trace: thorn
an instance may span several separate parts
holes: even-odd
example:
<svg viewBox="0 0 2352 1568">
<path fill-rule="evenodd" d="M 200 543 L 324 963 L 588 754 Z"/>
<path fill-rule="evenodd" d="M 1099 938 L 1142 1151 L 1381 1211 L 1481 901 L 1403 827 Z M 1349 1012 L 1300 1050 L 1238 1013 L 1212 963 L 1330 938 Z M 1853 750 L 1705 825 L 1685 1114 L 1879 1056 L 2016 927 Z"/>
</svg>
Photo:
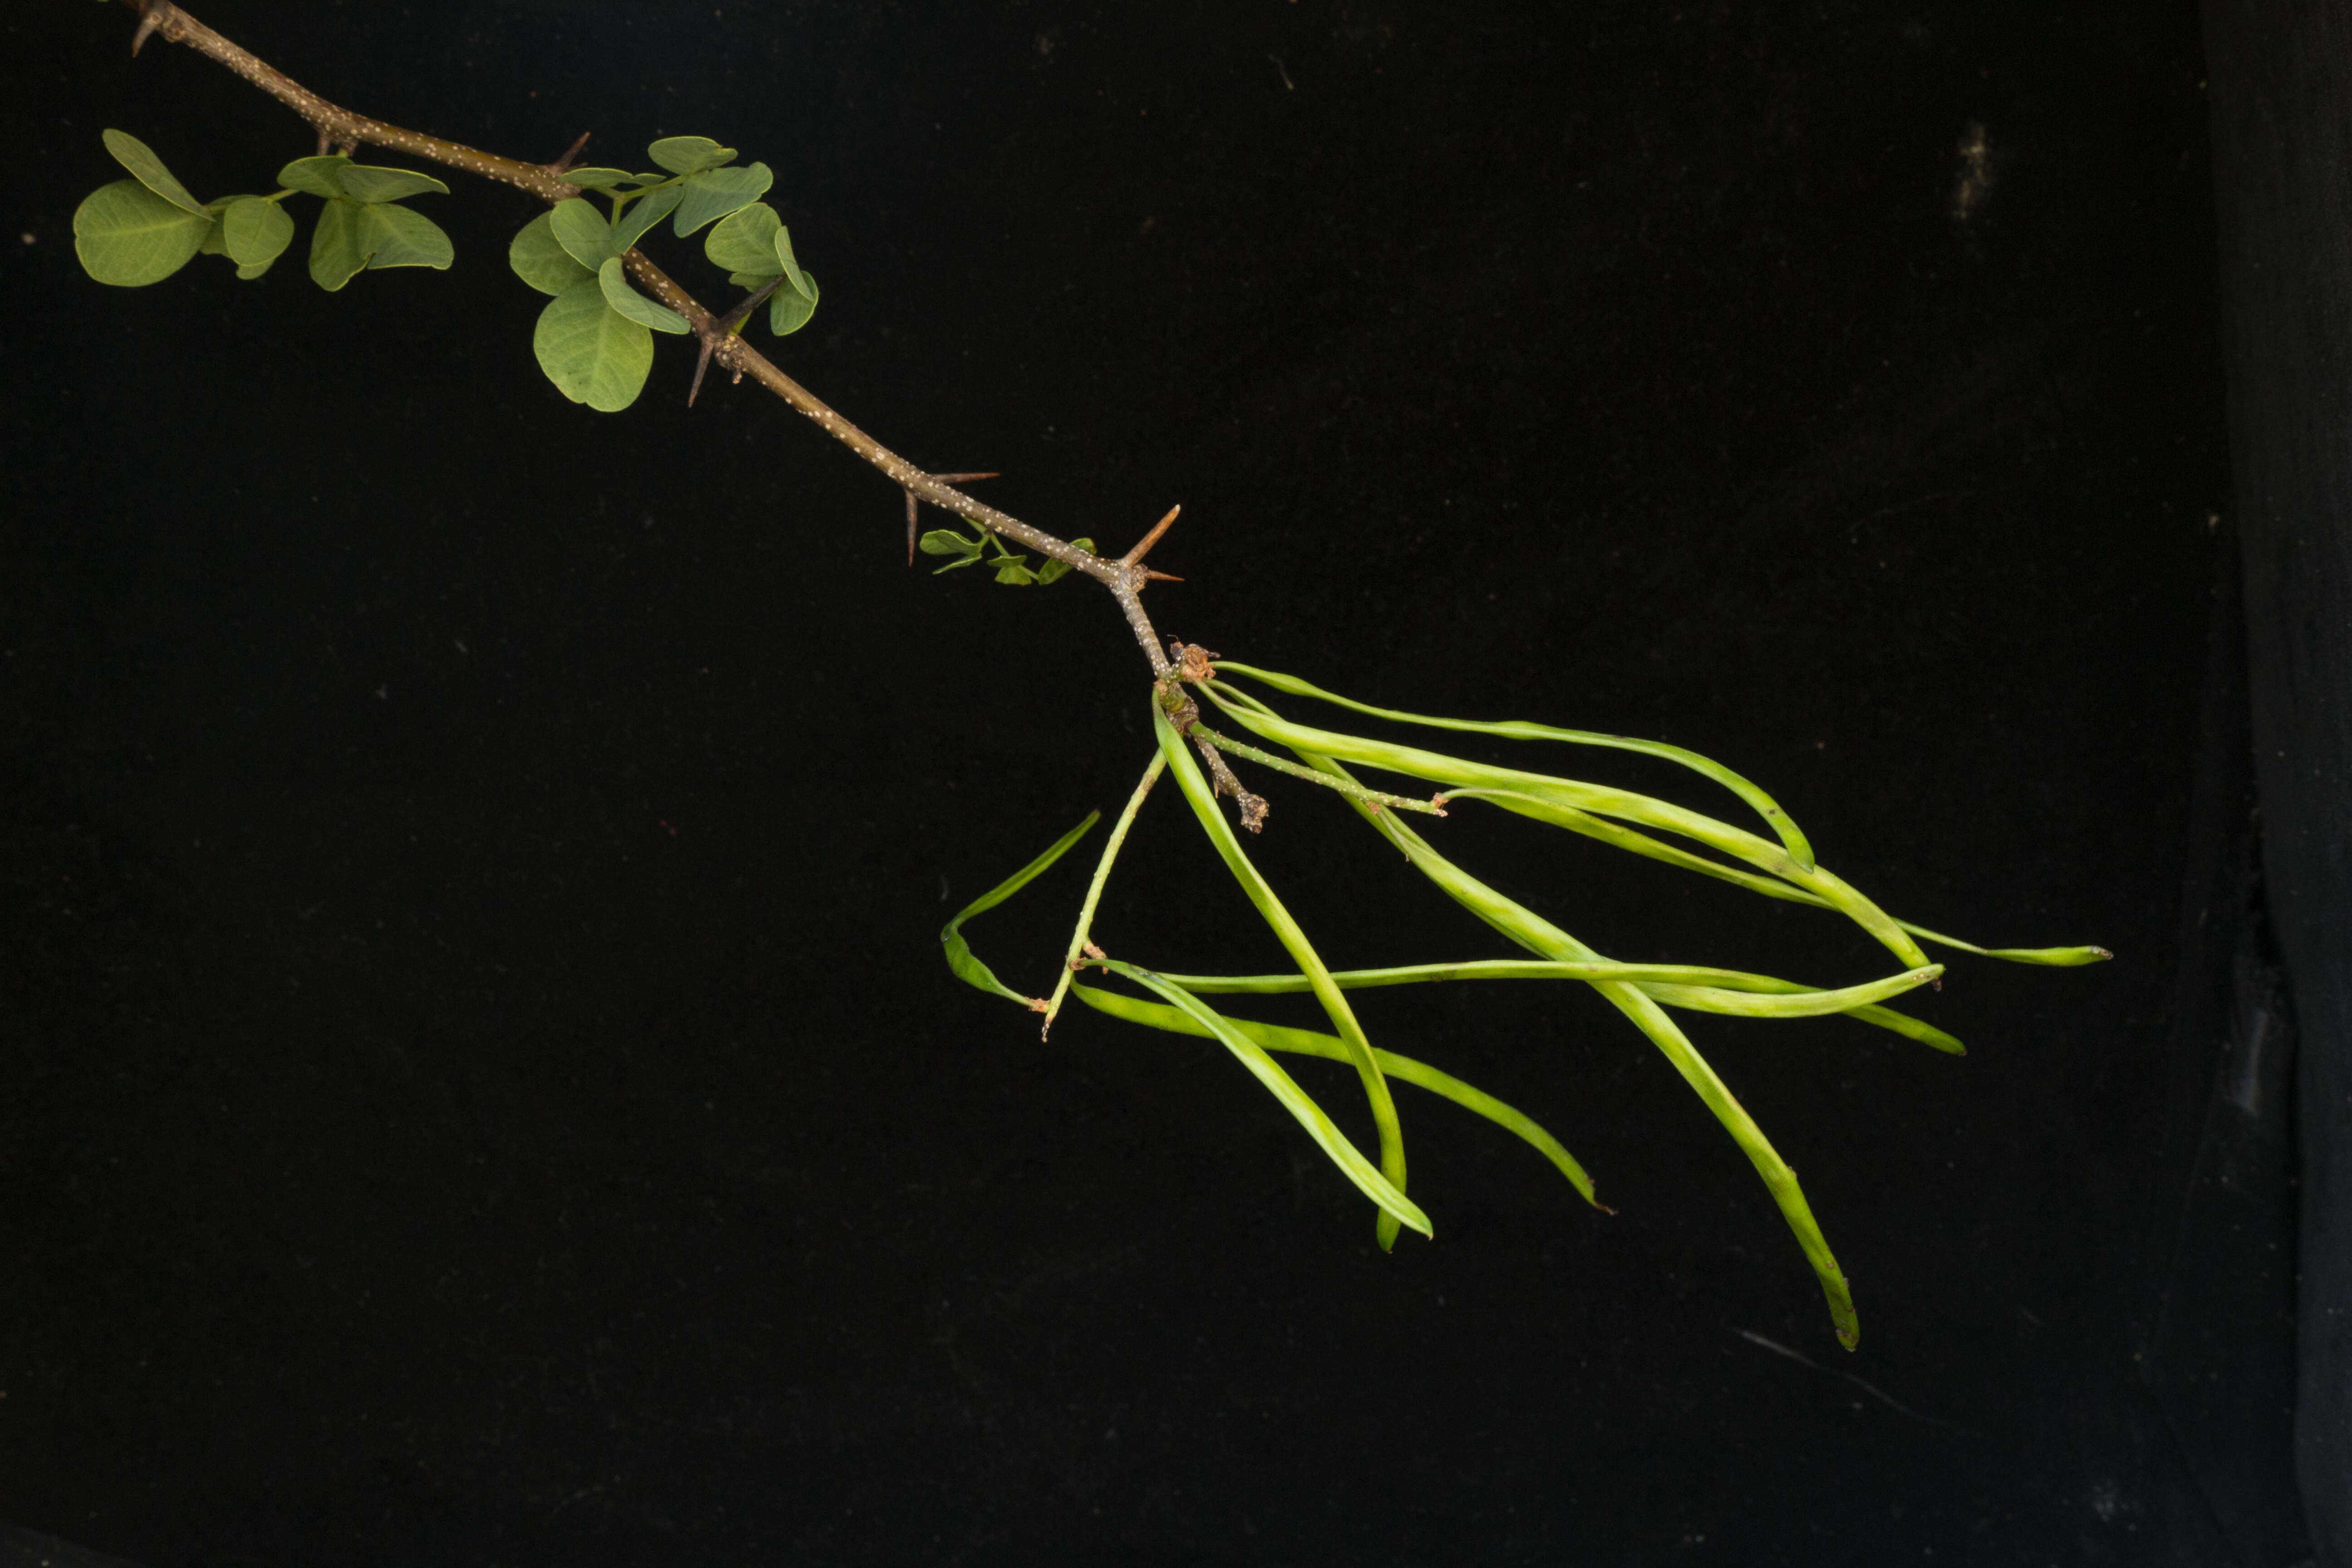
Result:
<svg viewBox="0 0 2352 1568">
<path fill-rule="evenodd" d="M 913 566 L 918 524 L 918 498 L 916 492 L 910 488 L 906 490 L 906 532 L 908 554 L 907 563 L 909 567 Z"/>
<path fill-rule="evenodd" d="M 562 175 L 574 164 L 589 140 L 592 133 L 584 131 L 557 161 L 545 166 L 551 174 Z"/>
<path fill-rule="evenodd" d="M 1145 573 L 1146 580 L 1177 582 L 1183 582 L 1183 578 L 1146 568 Z"/>
<path fill-rule="evenodd" d="M 1172 524 L 1181 511 L 1180 505 L 1171 508 L 1149 532 L 1122 560 L 1123 564 L 1137 565 Z"/>
<path fill-rule="evenodd" d="M 701 346 L 687 404 L 689 408 L 693 406 L 712 356 L 712 345 L 706 340 Z"/>
<path fill-rule="evenodd" d="M 940 482 L 951 484 L 967 483 L 1001 477 L 998 471 L 951 473 L 934 474 L 929 477 Z"/>
<path fill-rule="evenodd" d="M 160 0 L 147 0 L 142 8 L 142 16 L 131 45 L 131 53 L 135 58 L 146 41 L 165 21 L 170 6 Z"/>
</svg>

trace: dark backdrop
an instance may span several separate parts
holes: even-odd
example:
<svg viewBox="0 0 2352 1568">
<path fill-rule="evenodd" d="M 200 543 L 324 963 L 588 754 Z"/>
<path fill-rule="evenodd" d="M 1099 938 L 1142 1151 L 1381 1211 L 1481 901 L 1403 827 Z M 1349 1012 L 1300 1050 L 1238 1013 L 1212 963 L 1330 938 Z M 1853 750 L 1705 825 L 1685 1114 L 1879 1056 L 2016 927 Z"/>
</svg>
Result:
<svg viewBox="0 0 2352 1568">
<path fill-rule="evenodd" d="M 184 49 L 126 58 L 127 12 L 55 3 L 11 17 L 17 204 L 2 257 L 11 482 L 0 603 L 9 1064 L 0 1107 L 0 1519 L 153 1564 L 502 1563 L 2290 1562 L 2282 1061 L 2224 1045 L 2281 1038 L 2255 908 L 2201 66 L 2191 5 L 1279 5 L 273 6 L 222 0 L 203 19 L 352 108 L 523 157 L 707 132 L 764 160 L 825 305 L 780 363 L 917 462 L 1005 470 L 988 500 L 1118 548 L 1181 500 L 1150 605 L 1165 631 L 1399 706 L 1655 735 L 1709 752 L 1772 788 L 1833 865 L 1903 915 L 1990 943 L 2105 942 L 2116 963 L 2064 973 L 1962 960 L 1921 1011 L 1970 1043 L 1957 1060 L 1846 1022 L 1696 1021 L 1692 1032 L 1801 1172 L 1862 1308 L 1861 1353 L 1837 1350 L 1814 1282 L 1751 1170 L 1654 1050 L 1589 993 L 1496 986 L 1367 999 L 1375 1039 L 1458 1071 L 1552 1125 L 1622 1212 L 1592 1214 L 1523 1144 L 1402 1090 L 1428 1242 L 1374 1251 L 1370 1211 L 1217 1048 L 1071 1016 L 1052 1039 L 945 973 L 933 933 L 950 911 L 1129 785 L 1149 752 L 1143 666 L 1103 595 L 907 571 L 898 492 L 766 395 L 719 384 L 684 409 L 690 355 L 665 342 L 644 404 L 611 418 L 566 405 L 530 364 L 531 295 L 502 259 L 528 199 L 452 175 L 453 271 L 372 273 L 330 298 L 291 260 L 248 286 L 211 258 L 150 290 L 102 290 L 73 264 L 68 221 L 116 125 L 149 141 L 202 195 L 258 188 L 309 140 L 287 111 Z M 1457 813 L 1440 843 L 1610 954 L 1860 980 L 1887 959 L 1833 920 Z M 1501 953 L 1327 799 L 1279 782 L 1260 858 L 1336 963 Z M 1115 951 L 1170 968 L 1267 968 L 1278 958 L 1170 795 L 1147 813 L 1100 925 Z M 1084 879 L 1073 866 L 972 930 L 1000 973 L 1042 987 Z M 1713 804 L 1672 771 L 1600 752 L 1576 768 Z M 1348 1076 L 1299 1069 L 1360 1138 Z M 712 300 L 724 284 L 674 241 L 663 259 Z"/>
</svg>

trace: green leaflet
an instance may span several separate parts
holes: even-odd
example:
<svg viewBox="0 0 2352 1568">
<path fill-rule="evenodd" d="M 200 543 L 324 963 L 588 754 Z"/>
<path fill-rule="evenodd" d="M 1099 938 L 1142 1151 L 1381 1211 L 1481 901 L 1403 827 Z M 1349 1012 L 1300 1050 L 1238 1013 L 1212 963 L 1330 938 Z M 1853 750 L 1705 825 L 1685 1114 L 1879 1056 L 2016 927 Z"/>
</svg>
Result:
<svg viewBox="0 0 2352 1568">
<path fill-rule="evenodd" d="M 566 170 L 562 176 L 566 182 L 587 188 L 609 188 L 644 184 L 656 184 L 663 177 L 657 174 L 642 180 L 625 170 L 604 166 L 583 166 Z"/>
<path fill-rule="evenodd" d="M 573 260 L 592 273 L 616 252 L 611 225 L 593 203 L 585 198 L 572 197 L 558 203 L 550 210 L 551 232 L 560 247 Z"/>
<path fill-rule="evenodd" d="M 940 933 L 949 966 L 957 976 L 982 991 L 1043 1010 L 1043 1001 L 1023 995 L 1003 985 L 988 967 L 974 955 L 960 929 L 967 921 L 1000 904 L 1046 870 L 1089 832 L 1101 816 L 1096 810 L 1032 861 L 957 912 Z"/>
<path fill-rule="evenodd" d="M 684 197 L 676 211 L 672 228 L 678 237 L 686 237 L 713 221 L 737 212 L 764 194 L 772 184 L 772 173 L 764 162 L 745 166 L 713 169 L 696 174 L 681 183 Z"/>
<path fill-rule="evenodd" d="M 370 203 L 359 205 L 359 226 L 362 243 L 368 250 L 370 270 L 413 266 L 446 270 L 453 262 L 453 248 L 445 232 L 422 215 L 400 205 Z"/>
<path fill-rule="evenodd" d="M 144 142 L 120 131 L 109 129 L 102 132 L 102 141 L 109 153 L 145 188 L 186 214 L 211 218 L 205 208 L 176 180 L 156 154 Z"/>
<path fill-rule="evenodd" d="M 779 288 L 771 295 L 769 302 L 769 323 L 772 333 L 777 336 L 790 335 L 804 327 L 812 318 L 817 307 L 817 286 L 813 275 L 802 274 L 799 281 L 806 285 L 805 294 L 797 288 Z"/>
<path fill-rule="evenodd" d="M 308 194 L 331 199 L 346 194 L 335 178 L 336 172 L 352 163 L 348 155 L 330 154 L 298 159 L 283 166 L 277 176 L 279 185 Z"/>
<path fill-rule="evenodd" d="M 1129 978 L 1171 1003 L 1231 1051 L 1287 1110 L 1339 1170 L 1383 1212 L 1380 1230 L 1384 1248 L 1391 1244 L 1400 1223 L 1428 1237 L 1434 1235 L 1428 1216 L 1343 1135 L 1318 1105 L 1253 1040 L 1196 998 L 1150 972 L 1118 961 L 1099 961 L 1107 969 Z M 1351 1060 L 1354 1047 L 1342 1047 Z"/>
<path fill-rule="evenodd" d="M 124 179 L 101 187 L 82 201 L 73 216 L 76 255 L 87 272 L 98 282 L 117 287 L 142 287 L 173 275 L 194 257 L 215 230 L 214 220 L 200 210 L 194 214 L 157 195 L 136 179 Z"/>
<path fill-rule="evenodd" d="M 608 303 L 599 277 L 593 276 L 562 291 L 543 308 L 534 331 L 533 347 L 542 369 L 565 397 L 605 413 L 625 408 L 636 399 L 649 371 L 652 358 L 651 335 L 646 326 L 621 314 Z"/>
<path fill-rule="evenodd" d="M 635 291 L 626 280 L 625 264 L 618 256 L 604 262 L 598 275 L 599 287 L 608 305 L 630 320 L 658 331 L 672 334 L 688 334 L 692 329 L 683 317 Z"/>
<path fill-rule="evenodd" d="M 1527 1142 L 1553 1163 L 1589 1204 L 1601 1208 L 1591 1177 L 1563 1145 L 1531 1118 L 1475 1088 L 1414 1059 L 1376 1048 L 1376 1057 L 1387 1076 L 1436 1094 L 1497 1124 Z M 1180 1007 L 1145 1002 L 1077 984 L 1071 989 L 1087 1005 L 1127 1022 L 1188 1036 L 1215 1037 L 1209 1029 Z M 1307 1055 L 1343 1063 L 1350 1060 L 1346 1046 L 1338 1037 L 1322 1033 L 1225 1016 L 1226 1024 L 1265 1050 Z M 1180 984 L 1173 977 L 1162 975 L 1172 985 Z"/>
<path fill-rule="evenodd" d="M 424 193 L 447 194 L 449 188 L 438 179 L 417 172 L 347 163 L 333 173 L 335 181 L 351 199 L 368 204 L 393 203 Z"/>
<path fill-rule="evenodd" d="M 709 138 L 697 136 L 677 136 L 660 139 L 648 146 L 648 157 L 658 166 L 674 174 L 690 175 L 730 163 L 737 155 L 735 150 L 724 147 Z"/>
<path fill-rule="evenodd" d="M 803 296 L 813 309 L 817 298 L 814 283 L 799 268 L 794 257 L 788 228 L 779 225 L 772 242 L 782 275 L 786 278 L 793 290 Z"/>
<path fill-rule="evenodd" d="M 728 272 L 765 278 L 780 275 L 775 237 L 783 231 L 781 220 L 772 206 L 756 201 L 740 208 L 719 222 L 705 238 L 708 259 Z"/>
<path fill-rule="evenodd" d="M 564 249 L 552 233 L 553 210 L 540 215 L 518 233 L 509 249 L 509 265 L 518 276 L 530 287 L 548 295 L 557 295 L 580 283 L 596 278 L 597 271 L 581 264 Z"/>
<path fill-rule="evenodd" d="M 238 265 L 241 277 L 259 275 L 289 247 L 296 229 L 292 219 L 278 204 L 257 197 L 241 197 L 230 202 L 222 213 L 220 222 L 222 248 Z"/>
</svg>

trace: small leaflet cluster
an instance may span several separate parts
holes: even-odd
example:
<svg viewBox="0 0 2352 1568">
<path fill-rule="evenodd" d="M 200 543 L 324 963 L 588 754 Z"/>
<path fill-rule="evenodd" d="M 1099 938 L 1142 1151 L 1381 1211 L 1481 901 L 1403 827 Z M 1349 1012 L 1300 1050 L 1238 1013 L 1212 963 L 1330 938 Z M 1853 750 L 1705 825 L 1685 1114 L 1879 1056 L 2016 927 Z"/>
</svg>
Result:
<svg viewBox="0 0 2352 1568">
<path fill-rule="evenodd" d="M 282 204 L 293 195 L 309 194 L 325 201 L 312 235 L 309 272 L 322 289 L 336 292 L 362 270 L 418 266 L 446 269 L 453 251 L 446 235 L 430 220 L 398 204 L 417 194 L 447 192 L 441 181 L 415 172 L 359 164 L 343 155 L 308 157 L 288 163 L 278 174 L 280 189 L 269 195 L 236 195 L 200 204 L 143 142 L 110 128 L 102 133 L 106 149 L 133 176 L 101 187 L 81 202 L 72 219 L 77 256 L 91 277 L 104 284 L 137 288 L 172 277 L 198 254 L 222 254 L 236 266 L 239 279 L 257 279 L 288 249 L 296 224 Z"/>
<path fill-rule="evenodd" d="M 1017 585 L 1051 584 L 1075 569 L 1068 563 L 1050 558 L 1035 568 L 1029 567 L 1025 554 L 1010 551 L 999 535 L 976 524 L 978 537 L 968 537 L 951 530 L 938 530 L 922 534 L 919 548 L 926 554 L 956 557 L 933 572 L 934 575 L 971 565 L 985 564 L 993 568 L 997 583 Z M 1077 548 L 1092 552 L 1095 542 L 1088 537 L 1071 541 Z M 983 554 L 992 544 L 994 554 Z"/>
</svg>

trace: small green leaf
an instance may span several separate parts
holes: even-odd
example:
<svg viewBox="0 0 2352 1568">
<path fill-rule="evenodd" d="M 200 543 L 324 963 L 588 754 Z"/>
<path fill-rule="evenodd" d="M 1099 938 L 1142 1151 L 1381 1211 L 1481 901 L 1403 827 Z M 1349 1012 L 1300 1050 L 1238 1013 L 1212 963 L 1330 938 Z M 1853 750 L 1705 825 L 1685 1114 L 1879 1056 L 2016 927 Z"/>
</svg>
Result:
<svg viewBox="0 0 2352 1568">
<path fill-rule="evenodd" d="M 624 262 L 617 257 L 606 259 L 598 275 L 602 291 L 608 304 L 621 314 L 653 330 L 675 335 L 687 334 L 692 330 L 683 317 L 636 292 L 627 282 Z"/>
<path fill-rule="evenodd" d="M 777 258 L 781 263 L 782 275 L 788 279 L 793 289 L 803 296 L 813 309 L 817 299 L 814 283 L 799 268 L 794 258 L 788 229 L 780 226 L 775 234 L 773 244 Z"/>
<path fill-rule="evenodd" d="M 639 238 L 678 205 L 685 194 L 682 186 L 667 186 L 647 194 L 632 202 L 621 217 L 612 225 L 611 247 L 616 256 L 635 246 Z"/>
<path fill-rule="evenodd" d="M 335 179 L 336 173 L 352 161 L 342 153 L 303 158 L 290 163 L 278 171 L 278 181 L 280 185 L 321 197 L 335 198 L 345 194 Z"/>
<path fill-rule="evenodd" d="M 445 270 L 453 263 L 453 247 L 445 232 L 425 216 L 403 206 L 387 204 L 364 204 L 359 208 L 360 243 L 369 258 L 367 265 L 371 270 L 402 267 L 424 267 Z"/>
<path fill-rule="evenodd" d="M 660 167 L 678 174 L 692 174 L 730 163 L 738 154 L 735 150 L 724 147 L 708 138 L 697 136 L 681 136 L 660 139 L 648 147 L 649 159 Z"/>
<path fill-rule="evenodd" d="M 196 255 L 215 226 L 209 216 L 192 214 L 158 195 L 136 180 L 121 180 L 99 188 L 79 205 L 73 218 L 76 254 L 88 273 L 100 283 L 126 288 L 149 285 L 173 274 Z"/>
<path fill-rule="evenodd" d="M 611 187 L 634 184 L 657 183 L 663 176 L 656 175 L 642 180 L 625 170 L 604 166 L 576 167 L 566 171 L 560 176 L 570 183 L 586 187 Z"/>
<path fill-rule="evenodd" d="M 775 211 L 764 203 L 752 203 L 730 216 L 711 229 L 705 241 L 707 257 L 716 265 L 731 273 L 751 274 L 764 277 L 777 275 L 775 237 L 782 227 Z"/>
<path fill-rule="evenodd" d="M 545 294 L 555 295 L 597 274 L 577 261 L 562 248 L 552 233 L 552 211 L 540 215 L 517 234 L 509 251 L 510 267 L 525 283 Z"/>
<path fill-rule="evenodd" d="M 604 216 L 585 198 L 572 197 L 555 205 L 551 211 L 551 232 L 561 247 L 574 260 L 593 273 L 613 254 L 611 227 Z"/>
<path fill-rule="evenodd" d="M 241 280 L 250 280 L 259 278 L 269 269 L 272 262 L 264 262 L 247 266 L 239 266 L 236 276 Z"/>
<path fill-rule="evenodd" d="M 294 235 L 294 220 L 277 204 L 253 196 L 233 200 L 222 216 L 220 226 L 224 251 L 239 266 L 241 276 L 248 268 L 264 269 L 287 249 Z"/>
<path fill-rule="evenodd" d="M 211 212 L 213 223 L 200 244 L 198 250 L 198 255 L 226 255 L 226 250 L 221 218 L 223 209 Z"/>
<path fill-rule="evenodd" d="M 327 201 L 314 226 L 309 261 L 310 275 L 323 290 L 338 291 L 367 264 L 367 252 L 362 242 L 359 219 L 359 205 L 341 196 Z"/>
<path fill-rule="evenodd" d="M 749 292 L 755 292 L 764 287 L 771 281 L 780 278 L 781 274 L 770 273 L 764 274 L 730 273 L 730 283 Z"/>
<path fill-rule="evenodd" d="M 968 538 L 950 530 L 935 530 L 924 533 L 919 542 L 919 549 L 925 553 L 942 555 L 950 554 L 977 556 L 984 547 L 984 539 Z"/>
<path fill-rule="evenodd" d="M 684 238 L 714 220 L 732 214 L 767 192 L 772 182 L 772 173 L 763 162 L 749 165 L 709 170 L 691 175 L 680 187 L 686 194 L 674 220 L 674 234 Z"/>
<path fill-rule="evenodd" d="M 414 171 L 349 163 L 332 173 L 344 194 L 356 200 L 371 204 L 394 202 L 422 193 L 448 194 L 448 187 L 436 178 Z"/>
<path fill-rule="evenodd" d="M 1038 580 L 1041 584 L 1051 584 L 1076 569 L 1068 563 L 1056 559 L 1048 559 L 1038 569 Z M 1079 538 L 1070 542 L 1077 548 L 1092 552 L 1095 545 L 1090 538 Z"/>
<path fill-rule="evenodd" d="M 1038 581 L 1036 574 L 1023 564 L 1015 563 L 998 564 L 995 575 L 995 582 L 1018 585 L 1031 585 Z"/>
<path fill-rule="evenodd" d="M 644 385 L 652 360 L 651 334 L 644 325 L 625 318 L 609 305 L 599 279 L 592 278 L 562 291 L 543 309 L 534 331 L 533 347 L 543 371 L 567 398 L 604 412 L 618 411 L 634 402 Z"/>
<path fill-rule="evenodd" d="M 184 212 L 209 216 L 205 210 L 171 174 L 158 156 L 143 142 L 120 131 L 106 129 L 101 136 L 108 152 L 146 188 Z"/>
<path fill-rule="evenodd" d="M 769 315 L 771 330 L 777 336 L 789 335 L 805 326 L 816 310 L 816 285 L 813 277 L 803 274 L 809 289 L 806 296 L 787 288 L 779 288 L 770 298 Z"/>
</svg>

